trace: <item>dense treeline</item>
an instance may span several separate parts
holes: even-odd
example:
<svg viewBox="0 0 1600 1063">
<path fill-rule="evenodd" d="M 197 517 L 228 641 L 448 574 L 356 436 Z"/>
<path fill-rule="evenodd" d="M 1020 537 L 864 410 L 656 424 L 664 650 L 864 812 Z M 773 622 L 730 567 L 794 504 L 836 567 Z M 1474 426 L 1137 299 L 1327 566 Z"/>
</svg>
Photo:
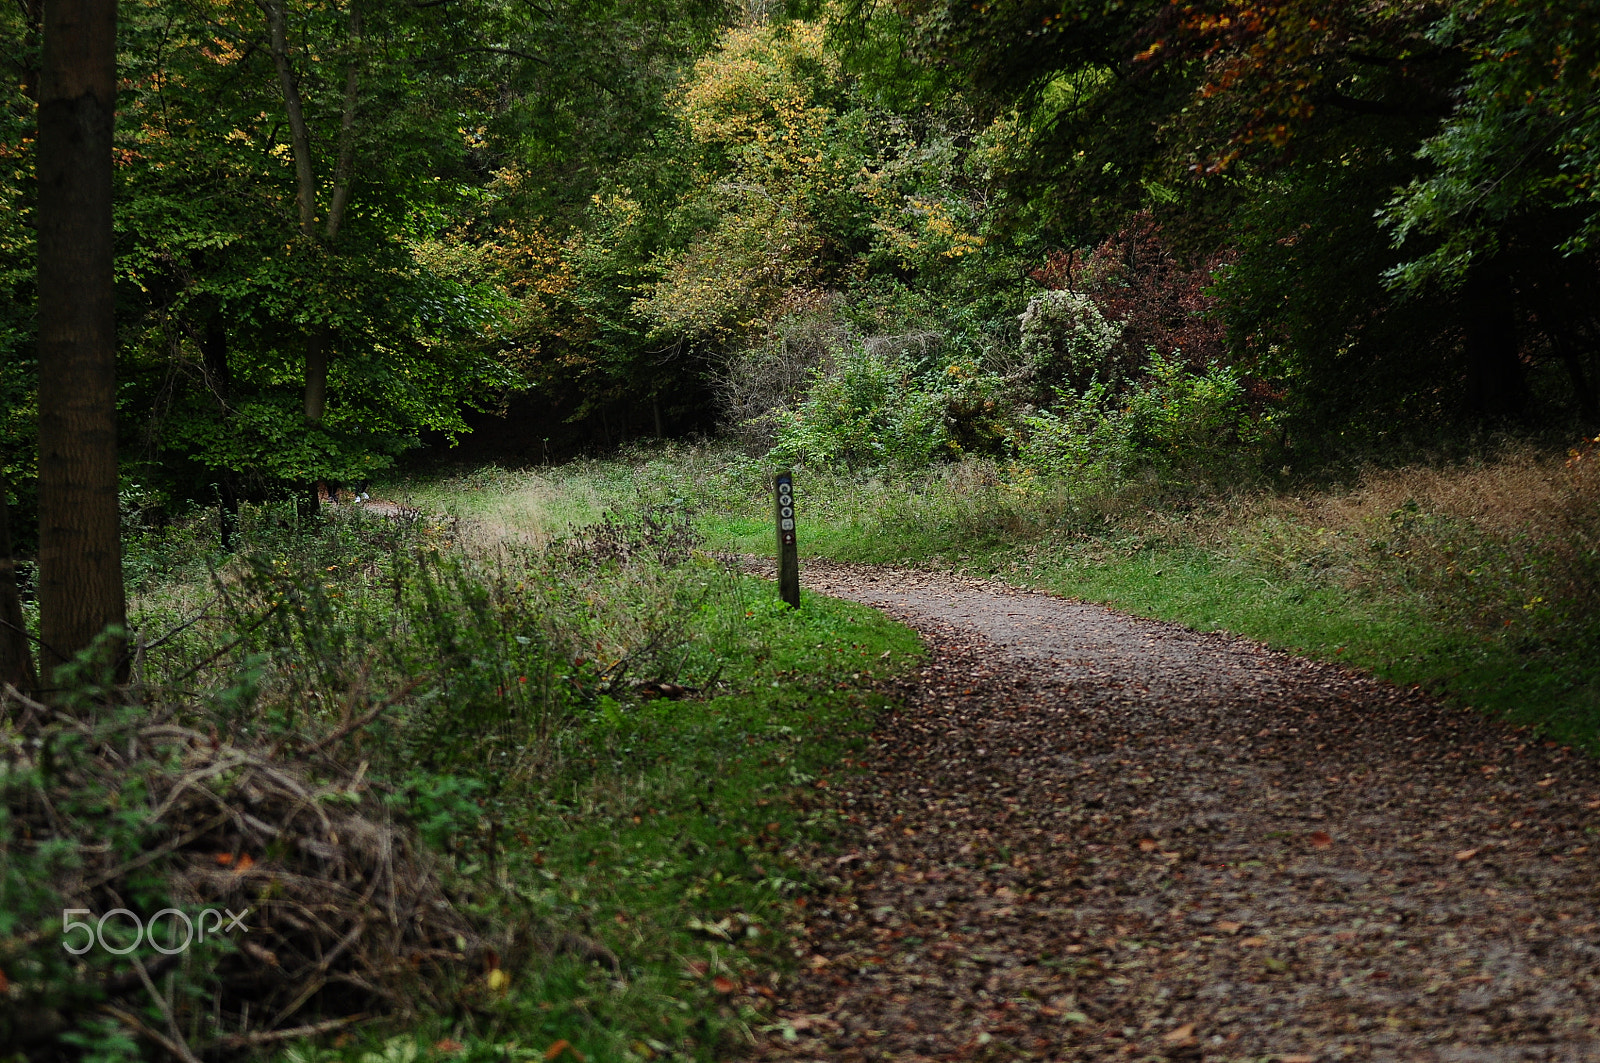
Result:
<svg viewBox="0 0 1600 1063">
<path fill-rule="evenodd" d="M 127 504 L 160 511 L 192 499 L 235 509 L 239 499 L 368 477 L 426 441 L 440 447 L 467 437 L 527 459 L 722 425 L 789 456 L 872 465 L 986 451 L 1040 469 L 1121 468 L 1132 451 L 1250 441 L 1274 466 L 1481 425 L 1563 429 L 1597 419 L 1596 169 L 1600 169 L 1600 5 L 1499 0 L 1406 3 L 1015 0 L 733 7 L 716 0 L 501 2 L 143 0 L 122 5 L 116 179 L 121 433 Z M 0 168 L 1 473 L 30 526 L 34 409 L 33 153 L 40 8 L 25 2 L 0 14 L 5 167 Z"/>
</svg>

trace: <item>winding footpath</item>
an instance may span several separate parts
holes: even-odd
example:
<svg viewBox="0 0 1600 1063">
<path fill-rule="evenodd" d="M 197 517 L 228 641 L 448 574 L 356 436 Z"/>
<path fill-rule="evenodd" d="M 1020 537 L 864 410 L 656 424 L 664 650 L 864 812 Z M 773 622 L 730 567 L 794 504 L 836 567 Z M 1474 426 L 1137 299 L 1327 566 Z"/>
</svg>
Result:
<svg viewBox="0 0 1600 1063">
<path fill-rule="evenodd" d="M 841 850 L 811 860 L 828 887 L 801 908 L 799 973 L 784 983 L 777 1022 L 751 1050 L 757 1060 L 1182 1060 L 1600 1061 L 1600 763 L 1416 693 L 1222 634 L 1205 635 L 1071 601 L 951 576 L 806 562 L 808 588 L 879 607 L 920 631 L 931 649 L 922 669 L 897 681 L 897 709 L 880 723 L 862 767 L 823 791 L 846 818 Z"/>
</svg>

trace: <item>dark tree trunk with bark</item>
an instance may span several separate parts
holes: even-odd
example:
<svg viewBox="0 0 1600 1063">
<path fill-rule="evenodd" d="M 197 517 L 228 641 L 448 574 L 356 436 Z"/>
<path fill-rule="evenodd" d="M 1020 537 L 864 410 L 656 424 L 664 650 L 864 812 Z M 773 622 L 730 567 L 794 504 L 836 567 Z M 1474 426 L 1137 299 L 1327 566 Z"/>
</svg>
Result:
<svg viewBox="0 0 1600 1063">
<path fill-rule="evenodd" d="M 1467 401 L 1469 412 L 1484 420 L 1501 420 L 1521 414 L 1524 402 L 1524 373 L 1518 353 L 1516 323 L 1507 280 L 1503 275 L 1478 273 L 1469 278 L 1464 290 Z"/>
<path fill-rule="evenodd" d="M 112 136 L 116 96 L 116 0 L 46 0 L 37 146 L 38 204 L 39 450 L 41 673 L 73 658 L 109 626 L 125 624 L 125 602 L 121 568 L 115 417 L 115 336 L 112 231 Z"/>
<path fill-rule="evenodd" d="M 219 315 L 215 315 L 207 323 L 200 339 L 202 366 L 207 386 L 225 417 L 231 412 L 232 385 L 226 326 Z"/>
<path fill-rule="evenodd" d="M 0 685 L 9 684 L 25 692 L 32 693 L 36 685 L 31 649 L 28 644 L 16 578 L 10 531 L 7 490 L 0 484 Z"/>
<path fill-rule="evenodd" d="M 217 402 L 225 422 L 231 415 L 232 386 L 226 327 L 220 314 L 209 319 L 200 341 L 204 373 L 208 388 Z M 217 475 L 220 547 L 225 551 L 233 550 L 233 538 L 237 527 L 239 500 L 235 473 L 229 469 L 219 469 Z"/>
</svg>

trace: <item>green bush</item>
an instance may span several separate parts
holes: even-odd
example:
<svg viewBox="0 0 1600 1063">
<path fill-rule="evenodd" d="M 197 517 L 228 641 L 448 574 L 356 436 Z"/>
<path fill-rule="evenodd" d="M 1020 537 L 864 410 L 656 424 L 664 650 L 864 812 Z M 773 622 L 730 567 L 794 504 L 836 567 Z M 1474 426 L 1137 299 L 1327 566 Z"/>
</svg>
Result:
<svg viewBox="0 0 1600 1063">
<path fill-rule="evenodd" d="M 1001 397 L 1003 381 L 971 357 L 940 357 L 938 339 L 930 335 L 850 341 L 835 352 L 831 366 L 815 371 L 810 389 L 794 408 L 778 412 L 776 458 L 844 468 L 919 467 L 972 452 L 993 453 L 1005 449 L 1010 434 Z"/>
<path fill-rule="evenodd" d="M 1179 360 L 1151 352 L 1147 377 L 1119 396 L 1112 381 L 1095 379 L 1078 392 L 1059 388 L 1057 406 L 1025 416 L 1026 435 L 1019 446 L 1018 463 L 1027 472 L 1059 478 L 1080 489 L 1107 488 L 1138 470 L 1156 473 L 1161 479 L 1226 478 L 1238 467 L 1238 456 L 1257 436 L 1259 426 L 1247 413 L 1243 386 L 1233 369 L 1213 363 L 1202 374 L 1191 371 Z"/>
<path fill-rule="evenodd" d="M 1123 330 L 1122 321 L 1107 321 L 1090 295 L 1067 290 L 1047 290 L 1033 297 L 1022 316 L 1019 349 L 1022 363 L 1015 379 L 1027 388 L 1034 400 L 1044 402 L 1061 389 L 1082 395 L 1095 385 L 1112 394 L 1119 392 L 1133 368 L 1116 358 L 1117 344 Z"/>
</svg>

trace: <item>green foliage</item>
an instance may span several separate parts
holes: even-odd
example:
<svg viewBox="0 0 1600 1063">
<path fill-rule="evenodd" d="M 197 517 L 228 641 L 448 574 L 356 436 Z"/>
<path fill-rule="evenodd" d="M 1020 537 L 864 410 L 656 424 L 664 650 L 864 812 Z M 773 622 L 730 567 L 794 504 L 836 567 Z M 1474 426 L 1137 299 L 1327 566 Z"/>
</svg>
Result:
<svg viewBox="0 0 1600 1063">
<path fill-rule="evenodd" d="M 1399 188 L 1384 213 L 1396 243 L 1424 253 L 1390 269 L 1386 277 L 1397 286 L 1415 288 L 1431 281 L 1460 282 L 1474 261 L 1486 261 L 1528 239 L 1540 250 L 1570 256 L 1590 251 L 1600 227 L 1600 107 L 1596 106 L 1596 78 L 1600 76 L 1600 7 L 1592 3 L 1511 3 L 1459 4 L 1430 27 L 1429 39 L 1437 47 L 1464 51 L 1472 56 L 1454 115 L 1418 149 L 1430 170 Z"/>
<path fill-rule="evenodd" d="M 1151 352 L 1146 377 L 1120 393 L 1108 382 L 1094 380 L 1080 392 L 1061 389 L 1057 405 L 1026 417 L 1027 435 L 1018 448 L 1018 462 L 1029 477 L 1045 477 L 1075 494 L 1113 491 L 1122 480 L 1153 474 L 1181 489 L 1199 482 L 1231 480 L 1261 427 L 1246 414 L 1243 388 L 1235 370 L 1214 363 L 1201 372 L 1191 371 L 1182 361 Z"/>
<path fill-rule="evenodd" d="M 264 15 L 254 7 L 178 8 L 137 4 L 125 12 L 123 74 L 130 87 L 119 126 L 118 271 L 124 319 L 132 323 L 122 372 L 124 421 L 136 430 L 147 482 L 165 481 L 179 497 L 204 497 L 221 476 L 253 487 L 366 477 L 418 443 L 420 431 L 461 432 L 463 407 L 486 404 L 520 379 L 495 347 L 471 341 L 502 306 L 494 287 L 440 269 L 416 250 L 461 208 L 476 148 L 459 127 L 471 106 L 451 79 L 467 72 L 458 60 L 442 66 L 428 57 L 451 50 L 470 24 L 453 9 L 364 4 L 362 30 L 353 33 L 341 12 L 289 4 L 292 63 L 311 127 L 310 164 L 317 178 L 331 182 L 347 144 L 359 174 L 339 235 L 311 239 L 301 232 L 279 80 L 266 49 Z M 308 425 L 301 410 L 306 343 L 317 332 L 328 335 L 330 406 L 320 424 Z M 354 68 L 356 96 L 344 98 Z M 317 206 L 319 232 L 330 206 Z"/>
<path fill-rule="evenodd" d="M 456 850 L 458 836 L 474 831 L 482 819 L 482 808 L 476 798 L 490 787 L 476 779 L 447 774 L 441 775 L 414 770 L 402 780 L 387 798 L 388 803 L 406 812 L 425 842 L 439 852 Z"/>
<path fill-rule="evenodd" d="M 460 1041 L 465 1058 L 537 1058 L 562 1039 L 593 1060 L 720 1058 L 750 1025 L 767 1022 L 757 989 L 788 965 L 785 925 L 795 894 L 823 885 L 798 875 L 786 851 L 821 838 L 834 814 L 816 796 L 818 781 L 846 768 L 882 699 L 857 681 L 893 670 L 917 651 L 915 635 L 869 610 L 809 595 L 799 611 L 786 607 L 763 582 L 738 576 L 704 555 L 684 513 L 655 504 L 653 494 L 550 543 L 549 548 L 462 549 L 472 530 L 451 523 L 334 518 L 310 535 L 294 535 L 246 507 L 239 534 L 247 555 L 219 573 L 220 607 L 146 657 L 147 690 L 175 680 L 210 692 L 187 710 L 233 734 L 293 751 L 360 715 L 374 720 L 342 742 L 358 745 L 370 777 L 440 850 L 480 919 L 507 928 L 504 989 L 478 987 L 472 1016 L 423 1015 L 421 1040 L 383 1030 L 336 1049 L 295 1048 L 300 1059 L 402 1059 L 445 1037 Z M 147 626 L 179 611 L 195 592 L 192 562 L 151 581 L 136 610 Z M 510 488 L 515 477 L 492 472 L 456 482 L 456 497 Z M 687 698 L 651 697 L 662 681 L 691 687 Z M 617 475 L 606 485 L 626 504 L 633 478 Z M 672 497 L 672 487 L 643 476 L 637 482 Z M 186 558 L 181 540 L 169 556 L 152 543 L 153 557 Z"/>
<path fill-rule="evenodd" d="M 864 307 L 875 301 L 874 285 L 899 283 L 961 315 L 967 302 L 985 307 L 1014 287 L 1017 271 L 1004 250 L 988 243 L 983 183 L 971 138 L 980 129 L 959 100 L 902 114 L 882 107 L 860 81 L 849 77 L 822 21 L 794 21 L 734 29 L 695 66 L 677 99 L 679 117 L 693 163 L 693 183 L 675 206 L 680 236 L 658 259 L 661 275 L 634 308 L 663 337 L 729 351 L 755 343 L 782 318 L 835 292 Z M 902 320 L 881 323 L 875 331 L 894 331 L 915 325 Z"/>
<path fill-rule="evenodd" d="M 825 49 L 821 25 L 796 22 L 777 27 L 748 26 L 729 31 L 716 50 L 699 61 L 679 96 L 678 114 L 695 159 L 695 191 L 678 207 L 687 217 L 708 219 L 683 250 L 662 257 L 660 280 L 635 308 L 660 334 L 719 344 L 765 321 L 791 290 L 826 283 L 817 263 L 835 219 L 850 227 L 850 190 L 861 164 L 861 147 L 850 120 L 834 106 L 841 89 L 837 63 Z"/>
<path fill-rule="evenodd" d="M 829 365 L 815 370 L 812 384 L 795 407 L 776 412 L 777 440 L 773 457 L 823 466 L 916 468 L 971 452 L 984 453 L 1004 449 L 1008 432 L 998 400 L 1002 380 L 969 357 L 942 355 L 938 336 L 914 336 L 851 340 L 835 350 Z"/>
<path fill-rule="evenodd" d="M 1106 322 L 1095 302 L 1087 294 L 1066 290 L 1050 290 L 1033 297 L 1021 318 L 1019 352 L 1023 361 L 1022 374 L 1037 396 L 1046 396 L 1059 389 L 1081 394 L 1097 385 L 1109 394 L 1121 391 L 1127 368 L 1112 362 L 1112 355 L 1123 329 L 1123 322 Z"/>
<path fill-rule="evenodd" d="M 1237 251 L 1219 295 L 1235 364 L 1293 409 L 1292 433 L 1308 465 L 1340 448 L 1392 446 L 1396 434 L 1424 435 L 1497 410 L 1483 400 L 1485 364 L 1532 366 L 1542 419 L 1595 418 L 1590 306 L 1596 299 L 1594 259 L 1587 242 L 1593 213 L 1593 56 L 1599 40 L 1592 5 L 1457 2 L 1377 6 L 1304 0 L 1190 5 L 1004 2 L 975 5 L 935 0 L 897 6 L 857 5 L 844 35 L 870 52 L 884 36 L 902 38 L 925 63 L 963 72 L 961 87 L 991 115 L 986 230 L 1023 246 L 1042 237 L 1061 248 L 1098 244 L 1145 210 L 1160 222 L 1173 248 L 1195 259 Z M 1474 283 L 1504 295 L 1519 351 L 1476 352 L 1466 334 L 1484 334 L 1484 299 L 1455 293 L 1471 264 Z M 1559 360 L 1565 381 L 1542 367 Z"/>
<path fill-rule="evenodd" d="M 36 257 L 33 212 L 36 185 L 32 178 L 34 135 L 30 86 L 35 86 L 39 44 L 38 29 L 25 8 L 12 7 L 0 12 L 0 492 L 11 492 L 11 535 L 22 544 L 31 542 L 32 486 L 36 463 L 33 441 L 36 436 L 34 282 Z"/>
<path fill-rule="evenodd" d="M 721 0 L 664 0 L 647 4 L 510 6 L 490 0 L 463 5 L 362 3 L 358 22 L 349 9 L 285 2 L 290 64 L 309 126 L 308 159 L 318 191 L 314 238 L 298 218 L 295 158 L 280 79 L 267 46 L 266 8 L 213 3 L 180 8 L 151 1 L 125 6 L 120 22 L 117 205 L 123 452 L 140 479 L 176 504 L 222 492 L 257 498 L 316 479 L 360 481 L 431 436 L 453 439 L 468 430 L 465 414 L 562 375 L 552 370 L 601 330 L 575 328 L 571 308 L 545 246 L 532 264 L 518 260 L 532 236 L 558 249 L 603 175 L 633 170 L 637 149 L 667 122 L 667 97 L 681 69 L 732 16 Z M 0 61 L 8 69 L 0 116 L 0 440 L 6 477 L 20 485 L 31 469 L 31 88 L 37 68 L 37 8 L 24 5 L 0 14 Z M 301 412 L 307 344 L 326 335 L 331 362 L 327 416 L 309 426 Z M 327 224 L 348 150 L 350 203 L 336 236 Z M 603 387 L 661 387 L 660 372 L 647 379 L 624 372 Z M 632 321 L 622 343 L 642 344 L 642 330 Z M 662 177 L 645 164 L 642 184 Z"/>
</svg>

